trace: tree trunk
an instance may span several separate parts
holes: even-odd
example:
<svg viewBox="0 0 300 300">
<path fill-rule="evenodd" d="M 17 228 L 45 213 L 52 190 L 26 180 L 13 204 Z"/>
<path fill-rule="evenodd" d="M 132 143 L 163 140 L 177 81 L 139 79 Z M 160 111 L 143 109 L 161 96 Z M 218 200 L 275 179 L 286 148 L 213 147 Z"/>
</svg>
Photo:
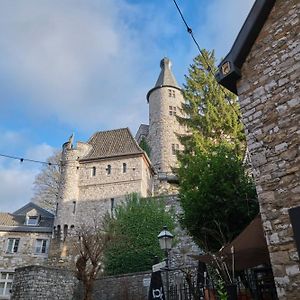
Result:
<svg viewBox="0 0 300 300">
<path fill-rule="evenodd" d="M 84 283 L 84 300 L 92 300 L 93 290 L 94 284 L 93 280 L 89 281 L 88 281 Z"/>
</svg>

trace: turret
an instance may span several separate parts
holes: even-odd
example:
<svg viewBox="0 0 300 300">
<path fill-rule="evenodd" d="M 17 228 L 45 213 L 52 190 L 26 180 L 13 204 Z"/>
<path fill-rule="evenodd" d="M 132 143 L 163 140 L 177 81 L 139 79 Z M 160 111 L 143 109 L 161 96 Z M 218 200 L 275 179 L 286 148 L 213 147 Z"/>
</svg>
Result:
<svg viewBox="0 0 300 300">
<path fill-rule="evenodd" d="M 154 87 L 147 93 L 147 100 L 149 104 L 149 129 L 148 142 L 151 149 L 151 161 L 158 175 L 162 174 L 164 176 L 172 173 L 172 168 L 177 166 L 177 161 L 176 152 L 183 149 L 179 141 L 177 135 L 178 134 L 184 133 L 183 127 L 179 123 L 176 117 L 177 115 L 182 116 L 182 104 L 184 100 L 181 90 L 171 70 L 171 61 L 167 58 L 163 58 L 160 63 L 161 71 Z"/>
<path fill-rule="evenodd" d="M 60 182 L 60 187 L 58 200 L 56 209 L 55 228 L 56 234 L 62 238 L 60 239 L 64 239 L 70 231 L 70 229 L 74 228 L 77 205 L 78 205 L 79 191 L 79 176 L 80 170 L 79 159 L 89 151 L 91 146 L 84 143 L 78 142 L 76 147 L 73 147 L 73 134 L 68 142 L 64 143 L 62 147 L 61 173 Z"/>
</svg>

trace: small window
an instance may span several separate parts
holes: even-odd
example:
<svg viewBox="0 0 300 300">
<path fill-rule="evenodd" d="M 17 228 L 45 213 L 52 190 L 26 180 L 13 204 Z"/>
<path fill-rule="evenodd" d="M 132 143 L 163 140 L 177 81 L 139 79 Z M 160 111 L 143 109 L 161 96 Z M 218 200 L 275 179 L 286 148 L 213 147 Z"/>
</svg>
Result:
<svg viewBox="0 0 300 300">
<path fill-rule="evenodd" d="M 46 254 L 48 250 L 48 240 L 44 239 L 37 239 L 35 245 L 35 254 Z"/>
<path fill-rule="evenodd" d="M 55 216 L 57 216 L 58 210 L 58 201 L 56 204 L 55 212 Z"/>
<path fill-rule="evenodd" d="M 115 206 L 114 208 L 115 205 L 114 198 L 111 198 L 111 209 L 110 207 L 111 212 L 111 216 L 114 216 L 114 210 Z"/>
<path fill-rule="evenodd" d="M 125 163 L 123 163 L 123 173 L 126 173 L 127 171 L 127 164 Z"/>
<path fill-rule="evenodd" d="M 179 144 L 172 144 L 172 155 L 176 155 L 176 154 L 179 150 Z"/>
<path fill-rule="evenodd" d="M 19 238 L 9 238 L 8 240 L 7 249 L 6 253 L 17 253 L 18 251 L 19 244 L 20 240 Z"/>
<path fill-rule="evenodd" d="M 73 209 L 72 213 L 75 214 L 76 210 L 76 201 L 73 201 Z"/>
<path fill-rule="evenodd" d="M 172 115 L 170 116 L 174 115 L 175 117 L 176 113 L 176 107 L 169 106 L 169 115 Z"/>
<path fill-rule="evenodd" d="M 61 226 L 59 225 L 57 225 L 57 238 L 60 238 L 61 236 Z"/>
<path fill-rule="evenodd" d="M 14 273 L 10 272 L 0 272 L 0 296 L 2 298 L 1 296 L 8 296 L 10 295 L 10 291 L 12 287 L 13 277 L 14 277 Z M 9 297 L 5 297 L 5 299 L 9 299 Z"/>
<path fill-rule="evenodd" d="M 110 175 L 111 173 L 111 165 L 108 165 L 106 171 L 107 171 L 107 175 Z"/>
<path fill-rule="evenodd" d="M 68 226 L 69 225 L 65 224 L 63 230 L 63 236 L 64 234 L 63 239 L 65 240 L 68 235 Z"/>
<path fill-rule="evenodd" d="M 37 216 L 28 216 L 26 221 L 26 225 L 32 226 L 36 226 L 38 225 L 39 217 Z"/>
<path fill-rule="evenodd" d="M 175 90 L 169 89 L 168 88 L 168 93 L 169 97 L 175 98 Z"/>
<path fill-rule="evenodd" d="M 91 175 L 94 177 L 95 175 L 96 177 L 96 167 L 94 167 L 96 166 L 92 167 Z"/>
</svg>

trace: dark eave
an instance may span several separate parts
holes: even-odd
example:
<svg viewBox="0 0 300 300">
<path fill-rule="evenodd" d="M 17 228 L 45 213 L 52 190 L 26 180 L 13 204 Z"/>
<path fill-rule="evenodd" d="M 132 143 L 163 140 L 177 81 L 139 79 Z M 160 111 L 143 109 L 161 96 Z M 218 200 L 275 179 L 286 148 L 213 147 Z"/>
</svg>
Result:
<svg viewBox="0 0 300 300">
<path fill-rule="evenodd" d="M 237 89 L 236 84 L 238 79 L 241 78 L 241 69 L 252 47 L 271 11 L 274 5 L 276 0 L 256 0 L 234 43 L 230 51 L 220 64 L 218 73 L 215 75 L 218 82 L 232 92 L 237 94 Z"/>
<path fill-rule="evenodd" d="M 37 227 L 31 226 L 2 226 L 1 224 L 0 228 L 0 232 L 21 232 L 38 233 L 52 233 L 52 227 L 41 227 L 35 226 Z"/>
<path fill-rule="evenodd" d="M 147 103 L 149 103 L 149 98 L 151 93 L 154 91 L 163 87 L 165 87 L 179 90 L 180 92 L 181 90 L 181 88 L 177 86 L 173 85 L 162 85 L 160 86 L 155 86 L 154 88 L 150 89 L 146 96 L 147 100 Z"/>
</svg>

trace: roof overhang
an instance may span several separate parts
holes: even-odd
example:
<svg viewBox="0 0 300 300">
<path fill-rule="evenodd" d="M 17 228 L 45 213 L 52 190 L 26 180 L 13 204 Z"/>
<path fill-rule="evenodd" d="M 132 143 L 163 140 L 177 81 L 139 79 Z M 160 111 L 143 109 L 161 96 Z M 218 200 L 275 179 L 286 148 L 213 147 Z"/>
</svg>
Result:
<svg viewBox="0 0 300 300">
<path fill-rule="evenodd" d="M 236 85 L 237 81 L 242 77 L 241 69 L 251 49 L 271 11 L 276 1 L 277 0 L 256 0 L 232 47 L 230 51 L 220 64 L 218 73 L 215 76 L 218 82 L 232 92 L 237 94 L 237 89 Z"/>
<path fill-rule="evenodd" d="M 52 233 L 52 228 L 50 227 L 42 227 L 24 226 L 0 226 L 0 232 L 20 232 L 37 233 Z"/>
</svg>

